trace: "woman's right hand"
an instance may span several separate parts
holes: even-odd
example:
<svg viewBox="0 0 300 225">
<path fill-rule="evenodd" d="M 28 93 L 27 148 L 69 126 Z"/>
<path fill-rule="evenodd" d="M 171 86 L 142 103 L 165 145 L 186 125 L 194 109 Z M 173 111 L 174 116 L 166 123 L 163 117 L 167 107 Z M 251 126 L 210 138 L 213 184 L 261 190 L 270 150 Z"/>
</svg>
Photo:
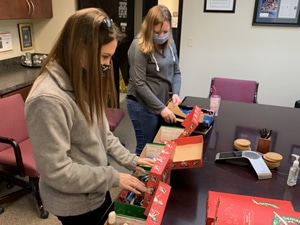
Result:
<svg viewBox="0 0 300 225">
<path fill-rule="evenodd" d="M 120 182 L 119 186 L 124 189 L 131 191 L 136 194 L 140 195 L 142 191 L 143 192 L 146 192 L 147 190 L 147 189 L 144 183 L 142 182 L 137 178 L 129 174 L 121 173 L 119 173 L 120 177 Z"/>
<path fill-rule="evenodd" d="M 162 110 L 161 115 L 164 118 L 165 122 L 170 123 L 176 123 L 176 117 L 174 113 L 167 107 L 166 107 Z"/>
</svg>

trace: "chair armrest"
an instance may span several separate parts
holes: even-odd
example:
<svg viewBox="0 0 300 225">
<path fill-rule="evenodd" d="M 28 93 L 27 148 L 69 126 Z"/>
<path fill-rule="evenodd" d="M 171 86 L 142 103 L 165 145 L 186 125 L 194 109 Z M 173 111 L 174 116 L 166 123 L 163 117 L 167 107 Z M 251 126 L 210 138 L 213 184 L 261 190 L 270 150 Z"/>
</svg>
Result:
<svg viewBox="0 0 300 225">
<path fill-rule="evenodd" d="M 24 166 L 20 149 L 18 142 L 11 138 L 4 137 L 0 136 L 0 143 L 8 144 L 14 149 L 14 153 L 16 161 L 17 168 L 21 177 L 25 176 L 25 170 Z"/>
</svg>

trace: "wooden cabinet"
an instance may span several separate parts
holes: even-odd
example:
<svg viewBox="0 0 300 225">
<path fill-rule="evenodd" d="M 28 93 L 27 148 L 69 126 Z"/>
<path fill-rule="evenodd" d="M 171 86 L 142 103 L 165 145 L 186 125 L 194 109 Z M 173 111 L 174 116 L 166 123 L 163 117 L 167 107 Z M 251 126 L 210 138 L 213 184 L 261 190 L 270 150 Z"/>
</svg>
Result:
<svg viewBox="0 0 300 225">
<path fill-rule="evenodd" d="M 10 92 L 1 96 L 1 97 L 5 97 L 19 93 L 20 94 L 21 94 L 24 100 L 25 101 L 27 97 L 32 86 L 33 85 L 29 85 L 29 86 L 24 87 L 20 89 Z"/>
<path fill-rule="evenodd" d="M 0 3 L 0 19 L 25 19 L 44 18 L 52 18 L 53 14 L 52 7 L 52 0 L 1 0 Z"/>
</svg>

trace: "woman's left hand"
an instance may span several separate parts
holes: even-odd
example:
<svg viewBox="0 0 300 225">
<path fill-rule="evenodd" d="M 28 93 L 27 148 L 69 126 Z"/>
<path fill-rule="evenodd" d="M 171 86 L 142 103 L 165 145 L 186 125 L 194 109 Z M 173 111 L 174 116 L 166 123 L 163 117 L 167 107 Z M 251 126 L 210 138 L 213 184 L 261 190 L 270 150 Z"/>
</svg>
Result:
<svg viewBox="0 0 300 225">
<path fill-rule="evenodd" d="M 137 168 L 135 169 L 139 170 L 143 170 L 143 168 L 138 165 L 142 165 L 143 165 L 151 167 L 153 167 L 155 163 L 155 160 L 153 159 L 147 158 L 143 158 L 139 157 L 137 161 L 137 166 L 138 164 Z"/>
</svg>

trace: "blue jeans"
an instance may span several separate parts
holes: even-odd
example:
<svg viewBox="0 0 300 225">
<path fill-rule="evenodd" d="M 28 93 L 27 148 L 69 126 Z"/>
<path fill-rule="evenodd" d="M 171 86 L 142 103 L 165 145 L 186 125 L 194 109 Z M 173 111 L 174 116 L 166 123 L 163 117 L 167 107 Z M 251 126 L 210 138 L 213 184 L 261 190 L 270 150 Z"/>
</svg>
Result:
<svg viewBox="0 0 300 225">
<path fill-rule="evenodd" d="M 145 109 L 136 101 L 126 98 L 127 104 L 127 109 L 135 131 L 137 145 L 136 148 L 136 155 L 140 155 L 146 143 L 152 143 L 155 136 L 160 126 L 159 121 L 160 123 L 160 116 L 154 114 Z"/>
</svg>

